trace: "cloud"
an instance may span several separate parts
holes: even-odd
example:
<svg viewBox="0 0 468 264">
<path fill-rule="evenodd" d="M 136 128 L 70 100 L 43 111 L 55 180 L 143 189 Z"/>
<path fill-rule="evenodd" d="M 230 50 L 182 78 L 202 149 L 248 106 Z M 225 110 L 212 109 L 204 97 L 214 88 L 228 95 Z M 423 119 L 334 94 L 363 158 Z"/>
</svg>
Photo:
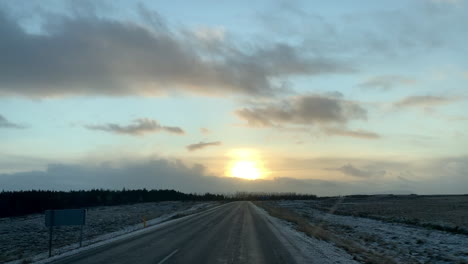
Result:
<svg viewBox="0 0 468 264">
<path fill-rule="evenodd" d="M 7 128 L 22 129 L 26 127 L 24 126 L 11 122 L 4 117 L 5 116 L 0 115 L 0 128 Z"/>
<path fill-rule="evenodd" d="M 119 134 L 124 134 L 136 136 L 139 136 L 151 133 L 155 133 L 163 131 L 175 134 L 184 134 L 185 132 L 180 127 L 164 126 L 160 125 L 158 121 L 146 118 L 139 119 L 135 119 L 132 124 L 124 126 L 118 124 L 110 123 L 102 125 L 86 125 L 85 128 L 92 130 L 97 130 Z"/>
<path fill-rule="evenodd" d="M 336 128 L 324 128 L 325 132 L 330 135 L 345 136 L 357 138 L 368 139 L 377 139 L 381 137 L 379 134 L 373 132 L 361 130 L 352 130 Z"/>
<path fill-rule="evenodd" d="M 353 119 L 367 119 L 367 111 L 356 103 L 347 101 L 334 97 L 330 97 L 318 95 L 301 95 L 303 96 L 291 97 L 282 101 L 257 107 L 239 109 L 235 113 L 242 119 L 246 121 L 248 125 L 253 127 L 278 126 L 285 124 L 307 125 L 322 124 L 344 124 Z"/>
<path fill-rule="evenodd" d="M 139 188 L 156 189 L 174 189 L 186 192 L 197 192 L 234 193 L 238 191 L 290 192 L 311 193 L 318 193 L 325 194 L 337 188 L 335 184 L 327 181 L 315 180 L 300 180 L 292 178 L 280 177 L 273 179 L 251 181 L 239 178 L 210 176 L 206 171 L 205 167 L 199 164 L 189 166 L 178 160 L 152 159 L 135 162 L 108 162 L 96 165 L 50 164 L 45 171 L 35 171 L 0 174 L 0 184 L 4 190 L 21 190 L 36 189 L 59 190 L 91 189 L 95 188 L 112 189 L 120 189 L 124 188 L 131 189 Z"/>
<path fill-rule="evenodd" d="M 69 190 L 101 188 L 108 189 L 136 188 L 159 189 L 174 189 L 186 192 L 198 192 L 233 193 L 237 191 L 289 192 L 308 193 L 320 195 L 341 195 L 362 193 L 367 194 L 406 190 L 413 193 L 424 194 L 457 194 L 466 193 L 468 165 L 468 157 L 455 157 L 421 161 L 414 165 L 391 162 L 372 162 L 359 168 L 349 164 L 328 169 L 344 173 L 361 180 L 357 181 L 343 181 L 308 179 L 298 179 L 285 176 L 252 181 L 229 177 L 220 177 L 212 176 L 202 164 L 188 165 L 178 160 L 156 159 L 148 159 L 130 162 L 120 160 L 115 162 L 109 161 L 94 165 L 86 164 L 50 164 L 45 171 L 32 171 L 0 174 L 0 184 L 3 190 L 28 190 L 32 189 Z M 295 170 L 302 165 L 307 167 L 311 166 L 311 160 L 294 161 L 286 159 L 286 163 L 297 162 L 294 166 Z M 316 160 L 312 164 L 319 167 L 331 161 L 323 160 Z M 410 181 L 401 181 L 401 171 L 406 171 L 404 178 Z"/>
<path fill-rule="evenodd" d="M 413 85 L 417 83 L 417 80 L 406 77 L 397 75 L 382 75 L 384 76 L 379 76 L 373 77 L 364 82 L 363 82 L 358 85 L 363 88 L 374 89 L 389 90 L 397 86 L 402 85 Z"/>
<path fill-rule="evenodd" d="M 271 179 L 264 179 L 252 181 L 231 177 L 220 177 L 212 176 L 207 172 L 205 167 L 199 164 L 189 166 L 178 160 L 153 159 L 135 162 L 117 163 L 110 162 L 94 165 L 50 164 L 45 171 L 35 171 L 0 174 L 0 186 L 5 190 L 28 190 L 32 189 L 63 190 L 92 189 L 96 188 L 111 189 L 120 189 L 124 188 L 131 189 L 141 188 L 154 189 L 174 189 L 185 192 L 192 192 L 203 193 L 207 192 L 222 193 L 234 193 L 239 191 L 264 192 L 292 192 L 322 195 L 353 194 L 366 189 L 352 183 L 336 182 L 332 181 L 309 179 L 298 179 L 286 177 L 278 177 Z M 362 186 L 367 185 L 362 182 Z"/>
<path fill-rule="evenodd" d="M 211 132 L 209 129 L 205 128 L 200 128 L 200 133 L 204 134 L 207 135 L 205 134 L 210 134 Z"/>
<path fill-rule="evenodd" d="M 198 150 L 211 146 L 218 146 L 222 144 L 220 141 L 216 141 L 212 142 L 201 142 L 193 144 L 188 145 L 186 148 L 190 151 L 194 151 Z"/>
<path fill-rule="evenodd" d="M 395 103 L 394 102 L 394 106 L 399 107 L 430 107 L 447 104 L 455 101 L 458 99 L 440 96 L 433 96 L 427 95 L 425 96 L 412 96 L 406 97 L 399 101 Z"/>
<path fill-rule="evenodd" d="M 338 18 L 328 16 L 313 10 L 307 2 L 301 3 L 297 1 L 285 3 L 281 2 L 268 9 L 262 11 L 257 17 L 265 28 L 264 37 L 277 38 L 283 38 L 287 36 L 294 39 L 300 39 L 303 43 L 303 49 L 319 51 L 324 54 L 342 55 L 360 62 L 374 64 L 378 58 L 382 64 L 400 66 L 400 59 L 415 58 L 431 56 L 435 51 L 445 53 L 449 50 L 458 50 L 466 45 L 466 25 L 458 21 L 464 21 L 466 14 L 466 5 L 446 5 L 434 3 L 434 1 L 454 3 L 464 2 L 461 0 L 432 0 L 430 1 L 407 1 L 403 5 L 390 8 L 373 8 L 365 12 L 342 12 Z M 433 32 L 440 32 L 440 34 L 433 34 Z"/>
<path fill-rule="evenodd" d="M 206 30 L 201 35 L 200 30 L 193 32 L 186 29 L 170 29 L 160 16 L 140 5 L 139 14 L 148 25 L 108 18 L 104 16 L 76 14 L 68 16 L 56 14 L 41 17 L 44 22 L 37 33 L 32 34 L 25 30 L 15 18 L 7 15 L 5 10 L 0 9 L 0 34 L 3 38 L 0 47 L 0 96 L 55 97 L 59 96 L 98 95 L 118 96 L 131 95 L 156 96 L 170 92 L 179 91 L 207 95 L 243 94 L 256 95 L 270 95 L 283 89 L 282 85 L 277 85 L 271 80 L 285 78 L 296 75 L 313 75 L 331 73 L 346 73 L 353 72 L 353 68 L 345 63 L 314 53 L 303 52 L 300 47 L 284 43 L 258 43 L 254 45 L 244 45 L 230 41 L 224 41 L 219 32 Z M 217 37 L 216 45 L 206 45 L 207 38 Z"/>
<path fill-rule="evenodd" d="M 384 170 L 377 170 L 379 171 L 360 169 L 355 167 L 350 164 L 348 164 L 342 166 L 338 168 L 332 168 L 327 170 L 334 170 L 342 172 L 343 174 L 355 177 L 361 178 L 380 177 L 385 175 L 386 171 Z"/>
</svg>

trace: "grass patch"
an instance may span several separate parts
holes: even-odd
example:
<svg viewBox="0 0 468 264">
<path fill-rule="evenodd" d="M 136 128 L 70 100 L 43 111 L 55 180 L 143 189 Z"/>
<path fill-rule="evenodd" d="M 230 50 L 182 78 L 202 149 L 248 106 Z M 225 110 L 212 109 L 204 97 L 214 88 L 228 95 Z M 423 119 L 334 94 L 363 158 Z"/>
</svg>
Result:
<svg viewBox="0 0 468 264">
<path fill-rule="evenodd" d="M 29 259 L 23 259 L 21 262 L 21 264 L 28 264 L 33 263 L 31 259 L 27 258 Z"/>
<path fill-rule="evenodd" d="M 366 249 L 353 241 L 336 235 L 327 229 L 322 225 L 316 225 L 309 222 L 308 219 L 286 208 L 276 206 L 271 202 L 256 201 L 255 204 L 264 209 L 272 216 L 282 219 L 294 224 L 295 228 L 299 231 L 311 236 L 325 241 L 330 242 L 343 249 L 353 256 L 355 260 L 363 263 L 374 264 L 391 264 L 396 263 L 394 260 L 373 251 Z"/>
<path fill-rule="evenodd" d="M 171 220 L 177 219 L 185 216 L 190 215 L 190 213 L 182 214 L 184 213 L 178 213 L 176 214 L 175 214 L 166 220 L 166 221 Z"/>
</svg>

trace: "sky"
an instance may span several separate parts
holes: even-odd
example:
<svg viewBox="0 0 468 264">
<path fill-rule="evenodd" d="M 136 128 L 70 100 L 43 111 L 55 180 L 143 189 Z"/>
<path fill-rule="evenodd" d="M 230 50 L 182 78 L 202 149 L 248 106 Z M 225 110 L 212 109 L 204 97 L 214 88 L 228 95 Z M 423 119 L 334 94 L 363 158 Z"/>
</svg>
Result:
<svg viewBox="0 0 468 264">
<path fill-rule="evenodd" d="M 447 194 L 468 193 L 468 0 L 357 1 L 199 1 L 195 3 L 184 1 L 19 1 L 0 0 L 0 190 L 52 189 L 61 190 L 104 188 L 166 188 L 189 192 L 209 192 L 230 193 L 238 191 L 293 192 L 333 195 L 386 193 Z"/>
</svg>

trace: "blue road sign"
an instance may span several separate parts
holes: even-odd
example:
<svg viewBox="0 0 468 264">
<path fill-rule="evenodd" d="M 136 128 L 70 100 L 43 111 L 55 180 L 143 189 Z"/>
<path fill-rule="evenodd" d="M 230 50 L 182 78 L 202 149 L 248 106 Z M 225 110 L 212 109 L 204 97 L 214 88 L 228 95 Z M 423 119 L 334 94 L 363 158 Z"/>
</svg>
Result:
<svg viewBox="0 0 468 264">
<path fill-rule="evenodd" d="M 86 213 L 86 209 L 65 209 L 63 210 L 49 210 L 45 211 L 45 224 L 49 229 L 49 257 L 53 256 L 52 255 L 52 235 L 54 226 L 62 226 L 79 225 L 81 226 L 80 237 L 80 247 L 82 246 L 83 234 L 83 226 L 85 225 Z"/>
<path fill-rule="evenodd" d="M 85 225 L 86 209 L 66 209 L 64 210 L 49 210 L 45 211 L 45 224 L 47 227 L 54 226 L 81 225 Z"/>
</svg>

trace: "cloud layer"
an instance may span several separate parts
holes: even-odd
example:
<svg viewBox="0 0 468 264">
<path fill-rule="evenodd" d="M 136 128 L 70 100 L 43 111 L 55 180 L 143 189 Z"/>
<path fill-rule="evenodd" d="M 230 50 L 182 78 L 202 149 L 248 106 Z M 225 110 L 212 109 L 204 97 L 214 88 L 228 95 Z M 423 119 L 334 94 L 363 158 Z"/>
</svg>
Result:
<svg viewBox="0 0 468 264">
<path fill-rule="evenodd" d="M 188 149 L 186 150 L 193 151 L 198 150 L 211 146 L 218 146 L 222 144 L 220 141 L 215 141 L 213 142 L 201 142 L 193 144 L 191 144 L 186 147 Z"/>
<path fill-rule="evenodd" d="M 343 174 L 355 177 L 362 178 L 381 177 L 385 175 L 386 171 L 384 170 L 383 170 L 361 169 L 357 168 L 350 164 L 346 164 L 338 168 L 330 169 L 328 170 L 334 170 L 342 172 Z"/>
<path fill-rule="evenodd" d="M 11 128 L 20 129 L 25 128 L 24 126 L 11 122 L 4 117 L 5 116 L 0 115 L 0 128 Z"/>
<path fill-rule="evenodd" d="M 239 117 L 245 120 L 249 126 L 257 127 L 268 126 L 279 126 L 283 124 L 309 125 L 320 124 L 344 124 L 353 119 L 367 119 L 367 111 L 356 103 L 351 102 L 336 98 L 317 95 L 302 95 L 304 96 L 293 97 L 286 100 L 263 106 L 239 109 L 235 112 Z"/>
<path fill-rule="evenodd" d="M 154 159 L 135 162 L 107 162 L 96 165 L 78 165 L 56 164 L 49 165 L 45 171 L 35 171 L 6 174 L 0 174 L 0 185 L 5 190 L 49 189 L 56 190 L 69 190 L 98 188 L 111 189 L 133 188 L 162 189 L 174 189 L 186 192 L 202 192 L 232 193 L 238 191 L 288 192 L 311 193 L 319 195 L 336 195 L 365 193 L 365 194 L 390 192 L 397 193 L 439 194 L 466 193 L 468 165 L 468 157 L 455 157 L 428 161 L 409 168 L 408 165 L 385 162 L 376 163 L 359 168 L 349 164 L 334 169 L 356 178 L 356 181 L 336 181 L 309 179 L 297 179 L 285 177 L 252 181 L 229 177 L 219 177 L 211 176 L 202 165 L 189 166 L 177 160 Z M 385 179 L 383 173 L 387 177 L 393 177 Z"/>
<path fill-rule="evenodd" d="M 97 130 L 119 134 L 124 134 L 128 135 L 139 136 L 151 133 L 155 133 L 163 131 L 175 134 L 185 134 L 184 130 L 179 127 L 168 126 L 164 126 L 160 125 L 158 121 L 152 119 L 144 118 L 139 119 L 135 119 L 132 124 L 124 126 L 117 124 L 112 123 L 108 123 L 103 125 L 86 125 L 85 128 L 92 130 Z"/>
<path fill-rule="evenodd" d="M 310 131 L 305 127 L 314 127 L 323 134 L 331 136 L 343 136 L 364 139 L 377 139 L 381 136 L 373 132 L 362 130 L 352 130 L 347 128 L 347 124 L 353 120 L 367 120 L 367 110 L 355 102 L 344 100 L 342 94 L 337 92 L 320 95 L 308 94 L 289 98 L 271 103 L 261 104 L 236 110 L 235 113 L 238 117 L 246 121 L 248 126 L 253 127 L 271 127 L 291 129 L 297 129 L 305 131 Z"/>
<path fill-rule="evenodd" d="M 238 191 L 273 192 L 290 192 L 309 193 L 321 195 L 328 195 L 358 192 L 361 187 L 348 183 L 319 180 L 302 180 L 285 177 L 270 179 L 251 181 L 243 179 L 230 177 L 217 177 L 207 175 L 204 167 L 200 165 L 188 166 L 181 162 L 161 159 L 115 165 L 111 163 L 90 166 L 80 165 L 54 164 L 49 165 L 46 171 L 36 171 L 7 174 L 0 174 L 0 184 L 4 190 L 48 189 L 57 190 L 68 190 L 102 188 L 107 189 L 120 189 L 124 188 L 131 189 L 139 188 L 156 189 L 174 189 L 186 192 L 197 192 L 234 193 Z"/>
<path fill-rule="evenodd" d="M 295 75 L 310 75 L 341 72 L 350 72 L 354 70 L 348 65 L 323 56 L 305 53 L 298 47 L 283 43 L 259 44 L 244 50 L 220 37 L 212 40 L 186 29 L 174 30 L 169 28 L 158 14 L 140 7 L 140 15 L 151 27 L 133 22 L 115 20 L 95 15 L 83 15 L 63 16 L 55 14 L 43 17 L 44 22 L 40 33 L 32 34 L 26 31 L 14 17 L 9 16 L 0 8 L 0 34 L 2 38 L 0 45 L 0 95 L 18 95 L 32 97 L 45 97 L 87 95 L 108 95 L 115 96 L 136 94 L 154 96 L 177 90 L 201 94 L 236 94 L 269 95 L 282 88 L 271 81 L 272 78 L 282 78 Z"/>
<path fill-rule="evenodd" d="M 344 136 L 357 138 L 368 139 L 377 139 L 382 137 L 378 134 L 373 132 L 361 130 L 351 130 L 339 128 L 326 128 L 325 131 L 326 134 L 331 135 Z"/>
<path fill-rule="evenodd" d="M 394 105 L 398 107 L 429 107 L 446 104 L 453 102 L 456 99 L 447 97 L 439 96 L 434 96 L 426 95 L 424 96 L 408 96 L 397 102 Z"/>
<path fill-rule="evenodd" d="M 395 87 L 400 86 L 404 86 L 413 85 L 417 83 L 418 82 L 414 79 L 403 76 L 395 75 L 383 75 L 381 76 L 377 76 L 369 79 L 359 84 L 360 87 L 365 88 L 374 89 L 389 90 Z"/>
</svg>

